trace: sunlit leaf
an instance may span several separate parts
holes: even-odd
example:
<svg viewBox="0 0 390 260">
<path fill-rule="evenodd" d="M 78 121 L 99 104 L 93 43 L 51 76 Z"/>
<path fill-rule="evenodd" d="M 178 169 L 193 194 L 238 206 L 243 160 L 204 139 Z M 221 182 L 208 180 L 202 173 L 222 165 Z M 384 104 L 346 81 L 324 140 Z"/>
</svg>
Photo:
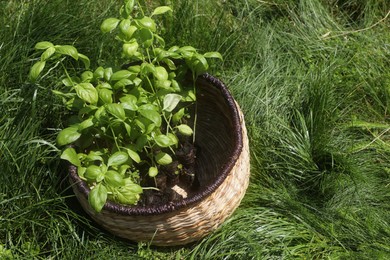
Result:
<svg viewBox="0 0 390 260">
<path fill-rule="evenodd" d="M 128 154 L 125 152 L 119 151 L 117 152 L 116 152 L 109 157 L 107 165 L 110 166 L 116 166 L 120 165 L 124 163 L 128 160 Z"/>
<path fill-rule="evenodd" d="M 158 172 L 158 169 L 155 167 L 150 167 L 148 171 L 148 173 L 149 177 L 153 178 L 153 177 L 157 176 Z"/>
<path fill-rule="evenodd" d="M 187 136 L 191 136 L 193 134 L 193 130 L 189 126 L 185 124 L 180 124 L 182 125 L 177 126 L 177 128 L 180 134 L 181 133 L 183 135 Z"/>
<path fill-rule="evenodd" d="M 113 93 L 113 91 L 109 89 L 104 88 L 101 88 L 97 89 L 99 97 L 103 102 L 103 103 L 107 104 L 111 104 L 113 101 L 113 97 L 112 99 Z"/>
<path fill-rule="evenodd" d="M 56 141 L 59 146 L 61 146 L 73 143 L 74 142 L 81 137 L 81 133 L 78 132 L 78 126 L 73 126 L 64 129 L 60 131 L 57 137 Z"/>
<path fill-rule="evenodd" d="M 163 152 L 159 152 L 161 153 L 158 153 L 155 157 L 156 162 L 161 165 L 168 165 L 168 164 L 172 163 L 172 157 L 168 154 Z"/>
<path fill-rule="evenodd" d="M 118 25 L 120 21 L 119 19 L 115 18 L 109 18 L 105 20 L 101 23 L 100 29 L 103 33 L 107 33 L 110 32 L 115 29 Z"/>
<path fill-rule="evenodd" d="M 137 24 L 144 28 L 145 28 L 151 31 L 151 32 L 155 32 L 156 30 L 156 25 L 153 19 L 149 17 L 145 16 L 143 18 L 135 20 Z"/>
<path fill-rule="evenodd" d="M 44 68 L 46 64 L 46 62 L 44 61 L 39 61 L 35 63 L 30 70 L 29 74 L 29 78 L 31 81 L 35 81 L 38 77 Z"/>
<path fill-rule="evenodd" d="M 54 46 L 51 42 L 45 41 L 41 41 L 43 42 L 38 42 L 35 46 L 34 48 L 37 50 L 44 50 Z"/>
<path fill-rule="evenodd" d="M 84 71 L 81 75 L 81 81 L 84 82 L 90 82 L 93 78 L 93 72 L 89 71 Z"/>
<path fill-rule="evenodd" d="M 121 187 L 118 188 L 113 190 L 113 195 L 116 201 L 117 201 L 122 204 L 126 204 L 133 205 L 137 204 L 140 198 L 140 194 L 143 192 L 142 187 L 137 184 L 133 183 L 128 177 L 126 180 L 125 178 L 125 186 Z"/>
<path fill-rule="evenodd" d="M 90 83 L 81 83 L 74 86 L 74 87 L 78 96 L 83 100 L 88 103 L 92 104 L 96 104 L 98 102 L 98 98 L 99 96 L 96 88 Z"/>
<path fill-rule="evenodd" d="M 124 96 L 120 98 L 121 104 L 124 109 L 133 111 L 137 111 L 138 109 L 137 102 L 137 98 L 135 96 L 128 94 L 129 95 L 124 95 Z"/>
<path fill-rule="evenodd" d="M 70 56 L 76 60 L 78 60 L 79 57 L 77 49 L 73 46 L 69 45 L 59 45 L 55 47 L 57 53 Z"/>
<path fill-rule="evenodd" d="M 103 180 L 106 172 L 106 168 L 104 167 L 99 166 L 95 165 L 92 165 L 88 166 L 84 175 L 89 181 L 94 182 L 99 182 Z"/>
<path fill-rule="evenodd" d="M 223 60 L 222 55 L 218 52 L 208 52 L 206 53 L 205 53 L 202 55 L 206 58 L 216 58 L 222 60 Z"/>
<path fill-rule="evenodd" d="M 115 81 L 121 80 L 122 79 L 126 79 L 130 77 L 133 73 L 127 70 L 121 70 L 119 71 L 118 71 L 112 74 L 111 78 L 110 79 L 110 80 Z"/>
<path fill-rule="evenodd" d="M 117 172 L 112 170 L 110 170 L 106 172 L 104 181 L 111 187 L 118 187 L 123 186 L 125 182 L 124 181 L 123 177 Z"/>
<path fill-rule="evenodd" d="M 162 122 L 161 116 L 157 111 L 153 110 L 141 109 L 141 108 L 138 110 L 141 115 L 146 118 L 153 122 L 158 127 L 160 127 Z"/>
<path fill-rule="evenodd" d="M 120 104 L 116 103 L 112 103 L 110 104 L 106 104 L 106 106 L 105 107 L 108 112 L 117 118 L 121 120 L 125 120 L 126 117 L 124 109 Z"/>
<path fill-rule="evenodd" d="M 108 81 L 110 80 L 113 73 L 112 68 L 110 67 L 105 69 L 104 70 L 104 78 L 107 82 Z"/>
<path fill-rule="evenodd" d="M 124 55 L 125 55 L 129 58 L 133 57 L 136 53 L 139 45 L 138 44 L 136 41 L 132 41 L 134 42 L 128 43 L 123 44 L 123 51 Z"/>
<path fill-rule="evenodd" d="M 78 52 L 78 57 L 84 64 L 85 69 L 89 69 L 90 65 L 90 60 L 86 55 L 79 53 Z"/>
<path fill-rule="evenodd" d="M 174 124 L 175 122 L 175 124 L 179 122 L 185 114 L 185 108 L 181 108 L 180 110 L 173 115 L 172 120 Z"/>
<path fill-rule="evenodd" d="M 126 149 L 128 154 L 133 161 L 137 163 L 140 163 L 141 161 L 141 159 L 138 153 L 132 149 L 128 148 Z"/>
<path fill-rule="evenodd" d="M 56 51 L 57 50 L 53 47 L 51 47 L 47 48 L 42 54 L 41 57 L 41 61 L 45 61 L 51 57 Z"/>
<path fill-rule="evenodd" d="M 92 116 L 91 118 L 89 118 L 85 120 L 79 124 L 78 131 L 81 131 L 88 128 L 93 126 L 94 125 L 93 118 Z"/>
<path fill-rule="evenodd" d="M 62 153 L 60 158 L 64 160 L 66 160 L 72 164 L 79 167 L 81 164 L 77 154 L 74 148 L 66 148 Z"/>
<path fill-rule="evenodd" d="M 160 66 L 156 66 L 155 69 L 154 73 L 154 77 L 158 80 L 167 80 L 168 78 L 168 73 L 166 69 L 164 67 Z"/>
<path fill-rule="evenodd" d="M 88 196 L 88 199 L 89 203 L 96 212 L 101 212 L 101 211 L 103 207 L 106 202 L 107 198 L 107 191 L 106 187 L 102 184 L 98 184 L 91 190 Z"/>
<path fill-rule="evenodd" d="M 168 94 L 164 97 L 163 104 L 163 110 L 169 112 L 173 111 L 181 100 L 182 98 L 182 96 L 177 94 L 171 93 L 173 94 Z"/>
<path fill-rule="evenodd" d="M 156 8 L 153 12 L 151 16 L 163 14 L 167 12 L 172 12 L 172 9 L 170 7 L 166 6 L 160 6 Z"/>
<path fill-rule="evenodd" d="M 158 146 L 163 148 L 165 147 L 169 147 L 171 144 L 171 140 L 168 136 L 161 134 L 162 135 L 157 135 L 154 139 L 156 143 Z"/>
</svg>

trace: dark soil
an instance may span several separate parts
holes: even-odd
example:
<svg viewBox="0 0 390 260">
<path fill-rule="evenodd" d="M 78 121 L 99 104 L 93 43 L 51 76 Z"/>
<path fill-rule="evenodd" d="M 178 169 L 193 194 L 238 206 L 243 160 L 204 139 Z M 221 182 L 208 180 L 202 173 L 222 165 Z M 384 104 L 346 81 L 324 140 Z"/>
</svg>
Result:
<svg viewBox="0 0 390 260">
<path fill-rule="evenodd" d="M 195 173 L 196 151 L 196 146 L 187 140 L 180 144 L 179 148 L 176 152 L 176 158 L 172 163 L 166 166 L 161 166 L 159 169 L 159 174 L 154 178 L 145 178 L 145 183 L 141 185 L 144 187 L 155 187 L 159 190 L 149 189 L 145 189 L 138 204 L 144 206 L 155 206 L 171 202 L 182 200 L 191 195 L 199 189 L 199 183 Z"/>
</svg>

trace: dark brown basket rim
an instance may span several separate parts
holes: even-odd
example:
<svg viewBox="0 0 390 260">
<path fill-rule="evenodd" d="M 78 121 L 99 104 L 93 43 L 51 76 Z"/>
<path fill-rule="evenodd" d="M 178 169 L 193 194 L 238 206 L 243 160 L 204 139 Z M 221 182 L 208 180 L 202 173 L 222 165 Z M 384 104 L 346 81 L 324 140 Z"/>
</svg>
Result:
<svg viewBox="0 0 390 260">
<path fill-rule="evenodd" d="M 209 185 L 196 194 L 180 201 L 169 202 L 169 203 L 156 206 L 128 206 L 116 203 L 108 200 L 102 209 L 122 215 L 143 215 L 143 216 L 169 213 L 197 203 L 206 198 L 210 195 L 222 184 L 233 168 L 241 153 L 243 147 L 242 130 L 239 112 L 234 99 L 224 83 L 216 77 L 206 73 L 199 77 L 203 79 L 219 89 L 226 100 L 232 113 L 232 118 L 234 129 L 234 147 L 230 159 L 222 167 L 221 172 L 213 183 Z M 69 174 L 73 185 L 77 185 L 78 190 L 87 198 L 90 191 L 90 189 L 86 183 L 80 179 L 77 173 L 77 168 L 73 165 L 69 165 Z"/>
</svg>

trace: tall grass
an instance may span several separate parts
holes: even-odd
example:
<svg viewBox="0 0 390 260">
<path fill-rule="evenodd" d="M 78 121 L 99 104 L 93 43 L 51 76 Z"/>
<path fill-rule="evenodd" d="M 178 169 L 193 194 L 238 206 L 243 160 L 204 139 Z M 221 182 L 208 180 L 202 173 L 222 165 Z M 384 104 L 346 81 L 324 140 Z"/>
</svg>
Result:
<svg viewBox="0 0 390 260">
<path fill-rule="evenodd" d="M 163 249 L 121 240 L 100 229 L 82 211 L 70 190 L 58 158 L 58 152 L 54 145 L 55 135 L 62 126 L 63 110 L 49 90 L 58 86 L 27 83 L 27 73 L 35 57 L 31 54 L 36 41 L 48 40 L 60 44 L 75 44 L 82 53 L 98 58 L 92 64 L 117 64 L 110 54 L 117 51 L 115 44 L 99 33 L 99 23 L 117 10 L 118 1 L 111 0 L 93 1 L 45 1 L 41 0 L 23 1 L 12 0 L 0 2 L 0 67 L 0 258 L 33 259 L 163 259 L 289 259 L 322 258 L 385 259 L 390 256 L 390 124 L 389 17 L 390 3 L 386 1 L 362 0 L 305 1 L 301 0 L 183 1 L 158 1 L 164 4 L 173 4 L 174 16 L 161 19 L 168 45 L 193 45 L 203 51 L 219 50 L 223 55 L 224 61 L 213 66 L 212 71 L 228 85 L 244 112 L 249 133 L 251 153 L 251 183 L 243 202 L 235 214 L 214 233 L 198 243 L 184 247 Z M 152 0 L 145 3 L 155 5 Z"/>
</svg>

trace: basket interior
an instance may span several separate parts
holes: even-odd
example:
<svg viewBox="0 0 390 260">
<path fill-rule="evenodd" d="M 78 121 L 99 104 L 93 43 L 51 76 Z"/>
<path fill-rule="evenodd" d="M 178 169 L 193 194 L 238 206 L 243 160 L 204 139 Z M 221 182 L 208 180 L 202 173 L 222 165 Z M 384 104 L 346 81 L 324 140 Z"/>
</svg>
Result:
<svg viewBox="0 0 390 260">
<path fill-rule="evenodd" d="M 222 169 L 228 167 L 229 162 L 236 159 L 235 153 L 237 138 L 234 112 L 231 105 L 223 94 L 221 89 L 217 87 L 210 82 L 202 78 L 197 81 L 197 99 L 198 105 L 197 112 L 198 116 L 196 128 L 196 145 L 198 149 L 196 161 L 196 174 L 201 187 L 204 189 L 210 188 L 217 178 L 223 175 Z"/>
</svg>

